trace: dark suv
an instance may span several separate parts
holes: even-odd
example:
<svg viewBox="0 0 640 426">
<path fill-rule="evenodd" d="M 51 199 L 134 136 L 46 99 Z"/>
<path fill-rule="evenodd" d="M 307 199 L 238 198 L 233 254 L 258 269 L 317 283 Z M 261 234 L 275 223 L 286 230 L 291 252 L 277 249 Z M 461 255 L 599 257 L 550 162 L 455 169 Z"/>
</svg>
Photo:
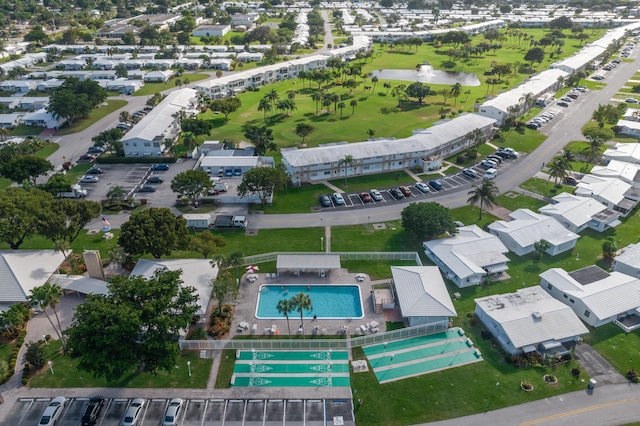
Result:
<svg viewBox="0 0 640 426">
<path fill-rule="evenodd" d="M 96 396 L 91 398 L 87 407 L 86 408 L 81 421 L 81 426 L 91 426 L 96 424 L 100 413 L 104 404 L 104 398 L 100 396 Z"/>
</svg>

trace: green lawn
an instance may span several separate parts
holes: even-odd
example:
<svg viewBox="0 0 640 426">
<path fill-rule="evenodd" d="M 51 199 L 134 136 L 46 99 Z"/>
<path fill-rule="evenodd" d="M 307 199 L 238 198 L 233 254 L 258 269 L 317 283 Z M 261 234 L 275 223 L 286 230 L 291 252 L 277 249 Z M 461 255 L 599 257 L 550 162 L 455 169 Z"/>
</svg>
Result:
<svg viewBox="0 0 640 426">
<path fill-rule="evenodd" d="M 60 341 L 53 341 L 45 347 L 47 354 L 47 359 L 52 361 L 53 375 L 46 365 L 41 369 L 38 374 L 31 379 L 29 385 L 33 388 L 93 388 L 97 387 L 130 388 L 206 388 L 207 383 L 212 363 L 212 359 L 199 359 L 199 351 L 181 352 L 175 369 L 167 372 L 159 370 L 156 374 L 133 372 L 113 382 L 108 382 L 103 378 L 95 378 L 89 373 L 78 370 L 76 361 L 60 353 Z M 192 375 L 189 377 L 187 364 L 188 360 L 191 364 Z"/>
<path fill-rule="evenodd" d="M 17 126 L 10 132 L 11 136 L 29 136 L 38 135 L 44 131 L 45 129 L 41 127 L 37 127 L 29 126 L 22 124 Z"/>
<path fill-rule="evenodd" d="M 613 365 L 621 374 L 626 375 L 626 372 L 632 368 L 640 369 L 640 351 L 631 348 L 640 348 L 640 330 L 636 330 L 626 335 L 623 330 L 611 323 L 597 328 L 589 327 L 590 333 L 584 337 L 585 341 L 591 345 Z"/>
<path fill-rule="evenodd" d="M 500 131 L 500 137 L 491 141 L 492 145 L 499 146 L 511 147 L 517 151 L 529 153 L 535 150 L 546 138 L 546 136 L 539 132 L 525 127 L 519 130 L 513 129 L 506 131 Z"/>
<path fill-rule="evenodd" d="M 549 204 L 544 201 L 516 192 L 508 192 L 509 195 L 505 194 L 501 194 L 498 198 L 498 205 L 499 205 L 511 211 L 514 211 L 521 208 L 526 208 L 538 213 L 539 208 L 543 206 Z"/>
<path fill-rule="evenodd" d="M 403 170 L 397 170 L 399 171 L 377 174 L 356 176 L 348 177 L 346 181 L 347 185 L 345 187 L 345 179 L 343 178 L 328 181 L 335 186 L 351 193 L 363 191 L 368 191 L 374 188 L 383 188 L 404 185 L 413 185 L 416 181 Z"/>
<path fill-rule="evenodd" d="M 44 158 L 45 159 L 55 152 L 59 149 L 59 145 L 57 143 L 49 142 L 44 144 L 43 148 L 35 153 L 34 155 L 40 158 Z M 11 180 L 0 176 L 0 189 L 4 189 L 7 188 L 13 184 Z"/>
<path fill-rule="evenodd" d="M 361 251 L 372 252 L 407 251 L 415 251 L 420 252 L 421 242 L 402 228 L 401 221 L 385 222 L 386 229 L 380 230 L 374 230 L 373 224 L 346 226 L 332 227 L 331 232 L 331 250 L 338 252 L 357 252 Z"/>
<path fill-rule="evenodd" d="M 316 208 L 320 206 L 319 201 L 319 197 L 324 194 L 329 194 L 333 191 L 328 187 L 321 184 L 311 185 L 295 186 L 289 185 L 288 188 L 275 192 L 273 199 L 273 203 L 264 210 L 265 213 L 274 214 L 307 213 L 311 212 L 314 207 Z M 254 210 L 262 210 L 262 206 L 256 206 Z"/>
<path fill-rule="evenodd" d="M 59 136 L 71 134 L 84 130 L 99 120 L 125 106 L 129 102 L 122 100 L 108 100 L 105 102 L 109 105 L 100 106 L 95 109 L 93 109 L 87 117 L 76 120 L 71 127 L 64 127 L 56 132 L 56 136 Z"/>
<path fill-rule="evenodd" d="M 171 79 L 171 80 L 165 83 L 145 83 L 143 87 L 134 93 L 132 96 L 147 96 L 152 95 L 159 92 L 176 87 L 175 83 L 175 79 Z M 187 77 L 192 83 L 212 77 L 207 74 L 190 74 L 186 73 L 179 77 L 175 77 L 183 80 Z"/>
<path fill-rule="evenodd" d="M 520 187 L 535 193 L 551 198 L 558 194 L 562 192 L 568 192 L 573 193 L 575 188 L 567 185 L 563 185 L 559 188 L 556 187 L 553 179 L 549 180 L 540 179 L 535 177 L 529 179 L 521 184 Z"/>
<path fill-rule="evenodd" d="M 88 234 L 87 230 L 82 230 L 78 236 L 71 245 L 72 250 L 78 253 L 82 253 L 86 249 L 99 250 L 102 258 L 107 259 L 107 253 L 117 245 L 117 240 L 120 230 L 116 229 L 111 231 L 114 235 L 114 238 L 107 240 L 102 237 L 104 233 Z M 39 235 L 25 240 L 19 249 L 28 250 L 51 250 L 55 247 L 52 241 Z M 0 241 L 0 250 L 9 250 L 8 244 Z"/>
</svg>

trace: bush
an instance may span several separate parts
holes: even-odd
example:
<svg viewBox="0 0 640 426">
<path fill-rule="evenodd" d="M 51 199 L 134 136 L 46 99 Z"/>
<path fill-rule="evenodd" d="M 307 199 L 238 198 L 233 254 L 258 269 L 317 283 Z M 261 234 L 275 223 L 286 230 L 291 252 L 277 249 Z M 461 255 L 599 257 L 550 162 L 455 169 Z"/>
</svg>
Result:
<svg viewBox="0 0 640 426">
<path fill-rule="evenodd" d="M 627 377 L 630 381 L 634 382 L 638 382 L 639 380 L 639 376 L 638 372 L 634 369 L 630 369 L 632 370 L 627 371 Z"/>
<path fill-rule="evenodd" d="M 632 91 L 635 93 L 640 93 L 640 84 L 639 84 L 632 86 Z"/>
<path fill-rule="evenodd" d="M 44 366 L 46 361 L 46 356 L 44 348 L 42 344 L 38 342 L 32 342 L 32 341 L 27 344 L 27 348 L 25 354 L 25 359 L 36 368 L 40 368 Z"/>
<path fill-rule="evenodd" d="M 486 330 L 482 330 L 481 333 L 481 337 L 486 340 L 491 339 L 492 336 L 490 332 Z"/>
<path fill-rule="evenodd" d="M 462 164 L 464 163 L 466 158 L 465 157 L 464 155 L 458 155 L 456 158 L 456 163 L 458 164 Z"/>
<path fill-rule="evenodd" d="M 581 374 L 581 370 L 577 368 L 572 368 L 571 373 L 573 375 L 577 377 L 578 376 Z"/>
</svg>

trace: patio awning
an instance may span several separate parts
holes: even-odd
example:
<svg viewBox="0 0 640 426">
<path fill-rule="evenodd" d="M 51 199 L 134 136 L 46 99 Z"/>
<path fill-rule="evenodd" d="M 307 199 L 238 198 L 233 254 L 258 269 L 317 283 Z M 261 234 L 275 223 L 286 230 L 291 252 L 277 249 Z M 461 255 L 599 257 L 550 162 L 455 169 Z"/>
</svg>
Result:
<svg viewBox="0 0 640 426">
<path fill-rule="evenodd" d="M 522 348 L 525 354 L 526 353 L 535 352 L 537 349 L 535 345 L 527 345 Z"/>
<path fill-rule="evenodd" d="M 486 266 L 485 269 L 488 273 L 494 273 L 503 272 L 509 269 L 505 262 L 500 264 Z"/>
<path fill-rule="evenodd" d="M 323 254 L 294 254 L 292 255 L 278 255 L 276 268 L 279 270 L 281 269 L 314 270 L 324 270 L 339 269 L 341 266 L 339 255 Z"/>
<path fill-rule="evenodd" d="M 554 340 L 550 340 L 548 341 L 542 342 L 541 344 L 545 350 L 547 350 L 555 348 L 562 346 L 562 343 Z"/>
</svg>

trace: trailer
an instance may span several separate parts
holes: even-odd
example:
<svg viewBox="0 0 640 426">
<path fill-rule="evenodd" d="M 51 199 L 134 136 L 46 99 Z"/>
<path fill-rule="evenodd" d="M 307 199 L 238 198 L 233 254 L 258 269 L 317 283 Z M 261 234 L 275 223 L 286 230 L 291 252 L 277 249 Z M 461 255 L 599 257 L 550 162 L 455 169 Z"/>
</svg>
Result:
<svg viewBox="0 0 640 426">
<path fill-rule="evenodd" d="M 183 216 L 186 221 L 186 225 L 188 229 L 208 229 L 212 223 L 210 214 L 184 214 Z"/>
<path fill-rule="evenodd" d="M 231 227 L 246 228 L 248 224 L 245 216 L 221 215 L 215 216 L 214 225 L 216 227 Z"/>
<path fill-rule="evenodd" d="M 71 189 L 70 191 L 62 192 L 58 193 L 57 197 L 60 198 L 82 198 L 86 196 L 87 194 L 87 190 L 82 188 L 80 185 L 76 184 L 72 185 L 71 184 Z"/>
</svg>

